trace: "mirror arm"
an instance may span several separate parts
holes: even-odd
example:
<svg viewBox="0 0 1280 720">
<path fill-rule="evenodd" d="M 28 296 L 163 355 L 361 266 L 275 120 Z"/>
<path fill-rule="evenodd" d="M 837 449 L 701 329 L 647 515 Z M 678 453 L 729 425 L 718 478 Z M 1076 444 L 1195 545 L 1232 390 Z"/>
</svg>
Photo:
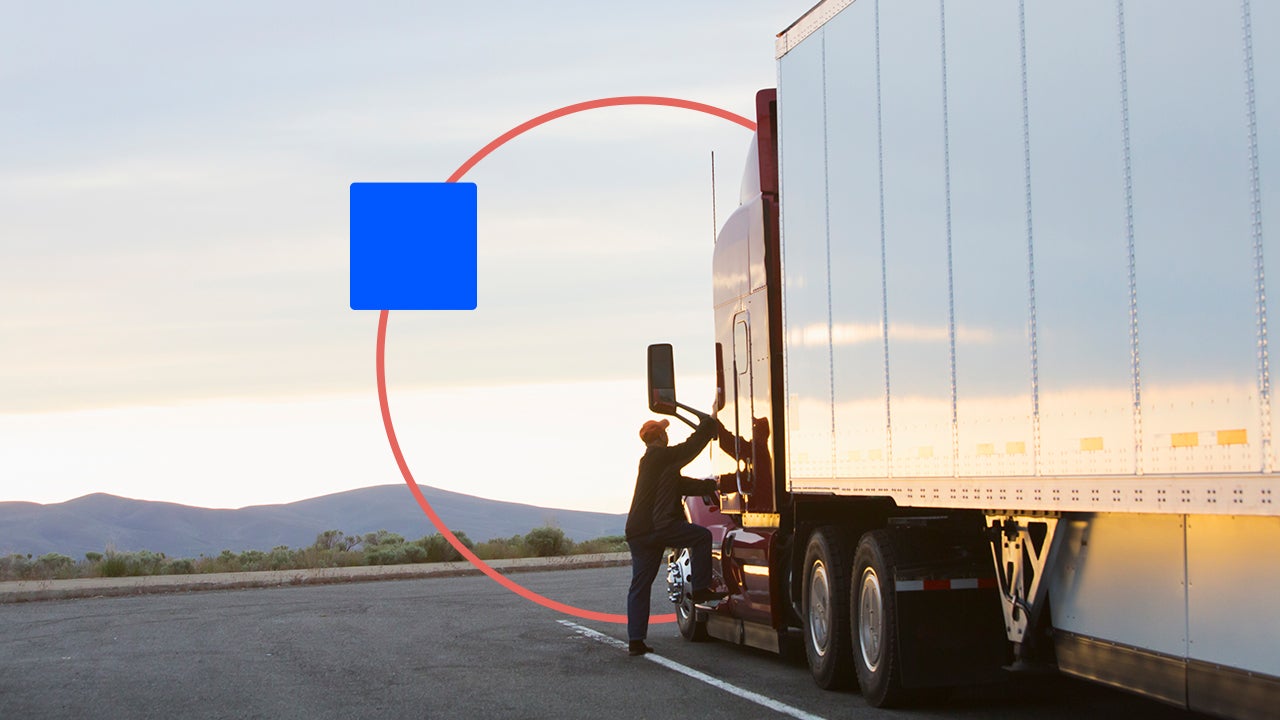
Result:
<svg viewBox="0 0 1280 720">
<path fill-rule="evenodd" d="M 691 427 L 692 428 L 696 429 L 699 424 L 686 418 L 678 413 L 674 411 L 670 414 Z M 676 402 L 675 404 L 677 408 L 681 408 L 698 415 L 698 411 L 685 405 L 682 403 Z"/>
<path fill-rule="evenodd" d="M 674 403 L 677 408 L 683 409 L 691 413 L 700 419 L 704 417 L 710 417 L 710 416 L 694 408 L 677 401 Z M 697 428 L 697 423 L 689 420 L 673 412 L 672 414 L 693 428 Z"/>
</svg>

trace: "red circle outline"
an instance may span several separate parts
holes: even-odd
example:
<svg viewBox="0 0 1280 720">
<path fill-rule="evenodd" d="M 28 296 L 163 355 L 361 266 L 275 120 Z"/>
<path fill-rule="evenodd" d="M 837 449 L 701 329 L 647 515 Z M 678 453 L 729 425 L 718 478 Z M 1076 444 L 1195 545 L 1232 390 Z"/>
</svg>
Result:
<svg viewBox="0 0 1280 720">
<path fill-rule="evenodd" d="M 377 387 L 382 418 L 390 447 L 406 483 L 417 502 L 435 528 L 461 555 L 491 579 L 517 595 L 550 609 L 579 618 L 621 624 L 627 623 L 627 616 L 581 609 L 550 599 L 522 586 L 495 570 L 459 541 L 434 510 L 415 481 L 399 444 L 389 409 L 385 371 L 385 342 L 389 310 L 380 310 L 376 346 L 376 365 Z M 757 124 L 732 112 L 699 102 L 659 96 L 620 96 L 572 104 L 540 115 L 513 128 L 484 146 L 450 175 L 446 182 L 457 182 L 482 159 L 507 142 L 532 129 L 555 119 L 580 112 L 603 107 L 634 105 L 664 106 L 693 110 L 729 120 L 754 132 Z M 651 616 L 650 623 L 668 623 L 675 621 L 675 613 Z"/>
</svg>

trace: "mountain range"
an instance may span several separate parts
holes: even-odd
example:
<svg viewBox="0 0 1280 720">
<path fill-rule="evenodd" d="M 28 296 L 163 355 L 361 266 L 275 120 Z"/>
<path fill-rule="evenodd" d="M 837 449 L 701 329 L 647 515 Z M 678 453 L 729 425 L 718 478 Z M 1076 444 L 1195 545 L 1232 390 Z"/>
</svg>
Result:
<svg viewBox="0 0 1280 720">
<path fill-rule="evenodd" d="M 172 557 L 213 556 L 223 551 L 266 550 L 282 545 L 294 548 L 310 546 L 321 531 L 336 529 L 352 536 L 385 529 L 411 540 L 437 532 L 404 484 L 397 484 L 368 487 L 284 504 L 253 506 L 237 509 L 211 509 L 164 502 L 138 500 L 97 493 L 60 503 L 0 502 L 0 556 L 16 553 L 38 556 L 55 551 L 79 559 L 87 552 L 151 550 Z M 545 526 L 559 527 L 570 539 L 579 540 L 622 534 L 626 515 L 555 509 L 486 499 L 420 485 L 425 498 L 451 530 L 464 532 L 473 542 L 524 534 L 535 528 Z"/>
</svg>

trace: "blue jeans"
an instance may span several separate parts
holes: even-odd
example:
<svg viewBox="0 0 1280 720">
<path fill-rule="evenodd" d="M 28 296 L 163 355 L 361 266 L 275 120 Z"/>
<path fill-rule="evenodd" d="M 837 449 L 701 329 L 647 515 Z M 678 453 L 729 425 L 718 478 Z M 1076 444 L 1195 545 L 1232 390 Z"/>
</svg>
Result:
<svg viewBox="0 0 1280 720">
<path fill-rule="evenodd" d="M 646 638 L 651 606 L 651 589 L 663 560 L 663 553 L 666 548 L 689 548 L 691 557 L 691 584 L 693 590 L 706 589 L 711 583 L 711 533 L 706 528 L 686 522 L 679 522 L 627 540 L 631 553 L 633 574 L 627 599 L 628 633 L 629 640 L 642 640 Z"/>
</svg>

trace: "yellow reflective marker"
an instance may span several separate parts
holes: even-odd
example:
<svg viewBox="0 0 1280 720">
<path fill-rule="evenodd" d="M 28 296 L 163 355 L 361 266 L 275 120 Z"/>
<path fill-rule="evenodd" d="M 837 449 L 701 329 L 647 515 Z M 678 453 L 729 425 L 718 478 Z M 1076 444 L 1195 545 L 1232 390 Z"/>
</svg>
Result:
<svg viewBox="0 0 1280 720">
<path fill-rule="evenodd" d="M 1102 437 L 1087 437 L 1080 440 L 1080 450 L 1084 452 L 1097 451 L 1103 450 L 1104 445 Z"/>
<path fill-rule="evenodd" d="M 1175 448 L 1186 447 L 1195 447 L 1199 445 L 1199 432 L 1184 432 L 1182 433 L 1173 433 L 1171 436 L 1171 446 Z"/>
<path fill-rule="evenodd" d="M 1228 445 L 1247 444 L 1247 431 L 1244 429 L 1232 429 L 1230 430 L 1221 430 L 1217 432 L 1217 445 Z"/>
<path fill-rule="evenodd" d="M 994 454 L 994 445 L 989 443 L 977 444 L 977 454 L 980 456 L 989 456 Z"/>
<path fill-rule="evenodd" d="M 923 458 L 932 458 L 934 454 L 932 446 L 927 447 L 922 447 L 918 448 L 918 457 Z"/>
<path fill-rule="evenodd" d="M 1006 445 L 1006 454 L 1013 455 L 1021 455 L 1026 454 L 1025 443 L 1020 441 L 1016 442 L 1008 442 Z"/>
</svg>

